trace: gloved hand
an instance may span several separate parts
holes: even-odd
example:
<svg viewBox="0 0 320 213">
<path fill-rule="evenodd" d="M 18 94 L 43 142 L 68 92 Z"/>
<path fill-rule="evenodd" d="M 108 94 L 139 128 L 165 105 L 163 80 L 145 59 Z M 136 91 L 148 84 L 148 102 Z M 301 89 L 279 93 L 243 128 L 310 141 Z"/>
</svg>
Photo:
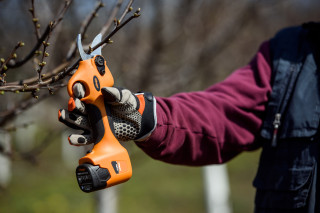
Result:
<svg viewBox="0 0 320 213">
<path fill-rule="evenodd" d="M 115 137 L 120 141 L 128 141 L 133 140 L 138 141 L 142 141 L 148 138 L 156 127 L 156 101 L 151 93 L 142 93 L 134 94 L 128 90 L 114 87 L 107 87 L 100 89 L 110 110 L 109 116 L 111 116 L 114 129 Z M 86 105 L 79 100 L 85 95 L 84 87 L 79 83 L 73 87 L 73 92 L 77 98 L 70 98 L 68 105 L 68 110 L 63 109 L 59 111 L 59 121 L 74 129 L 83 130 L 83 134 L 71 134 L 68 139 L 71 145 L 84 145 L 94 143 L 95 138 L 88 118 Z"/>
</svg>

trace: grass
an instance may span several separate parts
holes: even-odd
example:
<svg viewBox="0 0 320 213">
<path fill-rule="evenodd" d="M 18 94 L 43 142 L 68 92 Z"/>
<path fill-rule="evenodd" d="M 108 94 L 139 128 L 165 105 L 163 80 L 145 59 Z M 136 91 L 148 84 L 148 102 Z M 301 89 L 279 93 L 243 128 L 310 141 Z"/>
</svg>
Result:
<svg viewBox="0 0 320 213">
<path fill-rule="evenodd" d="M 33 165 L 22 160 L 15 160 L 13 163 L 13 177 L 9 186 L 6 191 L 0 191 L 0 212 L 17 213 L 36 213 L 40 212 L 53 213 L 75 212 L 79 213 L 90 212 L 95 212 L 96 199 L 94 193 L 88 194 L 81 192 L 76 182 L 74 171 L 67 169 L 61 159 L 60 152 L 60 142 L 57 141 L 48 147 L 39 157 L 39 165 Z M 156 161 L 147 156 L 133 144 L 129 146 L 133 167 L 133 177 L 126 183 L 118 187 L 118 195 L 119 213 L 133 213 L 137 212 L 142 213 L 156 213 L 160 212 L 173 213 L 181 212 L 185 213 L 206 212 L 205 203 L 202 167 L 196 167 L 176 166 Z M 259 152 L 253 152 L 240 155 L 235 159 L 228 163 L 229 177 L 231 185 L 232 203 L 234 213 L 253 212 L 253 206 L 254 190 L 251 183 L 256 171 Z"/>
<path fill-rule="evenodd" d="M 138 156 L 136 156 L 133 162 L 133 176 L 131 180 L 121 187 L 119 202 L 126 205 L 120 205 L 119 213 L 132 212 L 146 212 L 158 213 L 162 212 L 173 213 L 182 212 L 186 213 L 201 212 L 205 211 L 204 195 L 202 177 L 202 169 L 194 167 L 176 166 L 157 161 L 154 160 L 139 151 L 135 152 L 140 152 Z"/>
<path fill-rule="evenodd" d="M 228 169 L 229 177 L 231 192 L 231 201 L 233 209 L 233 213 L 254 212 L 254 203 L 255 189 L 252 185 L 252 182 L 255 176 L 258 167 L 258 163 L 260 154 L 260 151 L 255 151 L 253 152 L 249 152 L 243 153 L 238 156 L 230 162 L 228 164 Z"/>
<path fill-rule="evenodd" d="M 73 171 L 68 170 L 63 164 L 59 151 L 60 150 L 59 141 L 49 146 L 38 158 L 39 163 L 31 165 L 31 163 L 18 159 L 13 161 L 12 169 L 13 176 L 10 184 L 5 191 L 0 191 L 0 212 L 11 213 L 38 213 L 42 212 L 51 213 L 65 213 L 74 211 L 79 212 L 94 212 L 94 201 L 93 196 L 81 192 L 78 188 Z"/>
</svg>

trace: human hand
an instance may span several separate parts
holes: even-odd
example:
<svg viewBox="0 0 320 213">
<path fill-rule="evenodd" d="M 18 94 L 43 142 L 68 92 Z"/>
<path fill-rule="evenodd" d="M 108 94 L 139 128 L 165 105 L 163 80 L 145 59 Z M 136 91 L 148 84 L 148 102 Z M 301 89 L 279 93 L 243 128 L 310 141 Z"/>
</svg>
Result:
<svg viewBox="0 0 320 213">
<path fill-rule="evenodd" d="M 120 141 L 131 141 L 129 140 L 141 141 L 146 140 L 154 130 L 156 125 L 156 101 L 151 93 L 142 93 L 134 94 L 127 89 L 123 89 L 114 87 L 103 87 L 101 90 L 108 109 L 111 123 L 116 138 Z M 93 131 L 88 116 L 88 106 L 79 100 L 84 97 L 85 93 L 84 87 L 79 82 L 72 88 L 76 98 L 70 98 L 68 105 L 68 110 L 63 109 L 59 111 L 59 121 L 74 129 L 83 130 L 83 134 L 71 134 L 68 139 L 71 145 L 86 145 L 91 143 L 95 143 L 95 135 L 93 135 Z"/>
</svg>

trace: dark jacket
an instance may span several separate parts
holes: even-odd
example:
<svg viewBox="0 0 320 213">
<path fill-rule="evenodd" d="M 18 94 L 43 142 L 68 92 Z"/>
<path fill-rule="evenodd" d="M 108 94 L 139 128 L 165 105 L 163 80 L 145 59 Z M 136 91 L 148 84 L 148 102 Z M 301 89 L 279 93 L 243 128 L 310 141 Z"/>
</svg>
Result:
<svg viewBox="0 0 320 213">
<path fill-rule="evenodd" d="M 317 187 L 319 154 L 319 139 L 318 135 L 320 108 L 320 101 L 319 74 L 316 61 L 316 44 L 313 39 L 315 33 L 312 29 L 317 24 L 309 24 L 302 27 L 295 27 L 282 30 L 271 40 L 271 57 L 273 62 L 272 93 L 268 104 L 266 116 L 261 132 L 261 140 L 263 144 L 263 150 L 257 175 L 254 181 L 254 185 L 257 189 L 256 200 L 256 212 L 316 212 Z"/>
</svg>

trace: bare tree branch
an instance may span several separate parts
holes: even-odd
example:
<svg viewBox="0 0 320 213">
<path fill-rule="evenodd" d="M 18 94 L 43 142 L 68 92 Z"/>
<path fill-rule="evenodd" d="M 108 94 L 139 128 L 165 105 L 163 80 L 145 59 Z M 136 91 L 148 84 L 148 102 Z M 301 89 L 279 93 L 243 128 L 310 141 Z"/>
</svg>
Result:
<svg viewBox="0 0 320 213">
<path fill-rule="evenodd" d="M 35 9 L 34 0 L 31 0 L 31 4 L 32 6 L 29 10 L 32 16 L 32 20 L 34 25 L 35 30 L 35 34 L 38 41 L 39 40 L 41 35 L 40 34 L 40 24 L 38 23 L 39 19 L 36 17 L 35 13 Z"/>
<path fill-rule="evenodd" d="M 59 132 L 53 132 L 55 133 L 49 132 L 46 136 L 46 137 L 41 140 L 37 146 L 33 147 L 30 151 L 24 152 L 18 152 L 19 156 L 23 158 L 25 160 L 33 164 L 36 163 L 38 163 L 38 156 L 53 142 L 52 138 L 54 137 L 58 137 Z"/>
<path fill-rule="evenodd" d="M 0 112 L 0 125 L 1 127 L 5 126 L 8 122 L 12 121 L 13 118 L 20 114 L 25 110 L 30 108 L 31 107 L 35 104 L 39 103 L 39 100 L 32 97 L 33 96 L 28 96 L 19 102 L 15 104 L 15 106 L 8 110 L 3 112 Z M 49 96 L 49 94 L 43 94 L 40 100 L 43 100 L 46 99 L 44 98 Z"/>
<path fill-rule="evenodd" d="M 62 21 L 63 17 L 67 10 L 70 6 L 73 0 L 66 0 L 63 7 L 59 13 L 58 14 L 57 18 L 53 21 L 50 22 L 47 26 L 46 30 L 38 40 L 34 47 L 32 49 L 27 56 L 20 61 L 12 61 L 9 65 L 8 63 L 8 68 L 15 68 L 19 67 L 23 65 L 31 59 L 35 54 L 35 53 L 40 47 L 43 43 L 43 41 L 46 41 L 49 36 L 56 26 Z"/>
<path fill-rule="evenodd" d="M 79 57 L 70 67 L 71 61 L 64 62 L 49 71 L 45 74 L 42 74 L 43 67 L 45 66 L 44 60 L 47 55 L 46 49 L 49 45 L 49 41 L 51 34 L 55 28 L 61 21 L 71 2 L 71 0 L 66 2 L 55 20 L 50 22 L 46 30 L 39 40 L 34 49 L 37 51 L 42 44 L 43 48 L 40 64 L 39 62 L 38 76 L 7 83 L 0 85 L 0 94 L 7 92 L 13 92 L 17 93 L 22 92 L 30 92 L 32 96 L 28 96 L 18 102 L 8 110 L 0 112 L 0 127 L 6 126 L 13 118 L 17 116 L 22 112 L 48 97 L 54 92 L 59 89 L 66 86 L 65 78 L 72 73 L 80 61 Z M 121 29 L 132 20 L 140 16 L 140 9 L 139 9 L 122 23 L 116 25 L 114 29 L 97 45 L 88 51 L 92 51 L 97 48 L 111 42 L 111 37 L 117 33 Z M 7 60 L 3 61 L 1 65 L 8 63 L 12 59 L 15 52 L 18 47 L 22 46 L 20 42 L 13 50 L 10 57 Z M 32 56 L 28 56 L 23 60 L 19 62 L 16 62 L 15 66 L 22 66 L 33 57 L 33 53 Z M 130 1 L 121 17 L 125 17 L 126 14 L 128 14 L 132 1 Z M 86 29 L 89 26 L 94 15 L 93 14 L 88 22 L 84 22 L 86 27 L 82 29 L 84 34 Z M 94 14 L 103 6 L 99 0 L 99 5 L 95 6 Z M 39 94 L 39 91 L 44 89 L 50 91 L 45 94 Z"/>
<path fill-rule="evenodd" d="M 105 35 L 107 31 L 108 31 L 120 8 L 122 4 L 123 0 L 118 0 L 117 4 L 116 5 L 113 9 L 108 19 L 105 24 L 100 31 L 101 34 L 104 35 Z"/>
<path fill-rule="evenodd" d="M 89 26 L 95 17 L 96 17 L 99 10 L 100 9 L 103 7 L 104 7 L 104 5 L 101 0 L 99 1 L 98 1 L 95 7 L 91 13 L 91 14 L 88 15 L 81 24 L 81 28 L 80 28 L 79 32 L 81 35 L 82 40 L 85 36 L 84 36 Z M 75 39 L 72 43 L 70 48 L 67 54 L 66 59 L 68 61 L 74 58 L 77 49 L 76 48 L 76 41 Z"/>
<path fill-rule="evenodd" d="M 7 58 L 6 60 L 2 59 L 1 58 L 0 74 L 1 74 L 3 78 L 0 79 L 1 81 L 1 83 L 5 83 L 4 79 L 2 79 L 6 76 L 4 74 L 6 73 L 8 69 L 7 65 L 10 61 L 11 60 L 17 57 L 16 50 L 17 52 L 17 49 L 25 45 L 24 44 L 23 42 L 18 42 L 18 43 L 13 49 L 10 54 Z"/>
</svg>

